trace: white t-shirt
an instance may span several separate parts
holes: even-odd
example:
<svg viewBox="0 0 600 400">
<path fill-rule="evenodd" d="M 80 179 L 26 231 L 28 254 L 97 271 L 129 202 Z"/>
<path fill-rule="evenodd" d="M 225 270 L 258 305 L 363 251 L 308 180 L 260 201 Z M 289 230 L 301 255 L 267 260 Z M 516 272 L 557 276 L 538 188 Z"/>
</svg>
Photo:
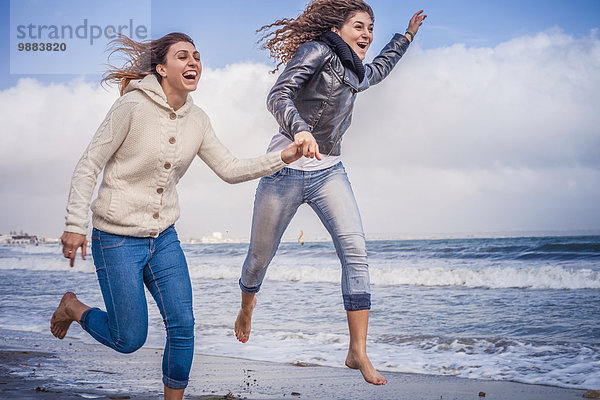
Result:
<svg viewBox="0 0 600 400">
<path fill-rule="evenodd" d="M 289 168 L 305 171 L 316 171 L 328 168 L 336 164 L 341 160 L 341 156 L 334 156 L 321 154 L 322 159 L 302 157 L 296 161 L 286 166 Z M 282 134 L 278 133 L 273 136 L 273 137 L 269 145 L 267 152 L 280 151 L 286 148 L 292 141 Z"/>
</svg>

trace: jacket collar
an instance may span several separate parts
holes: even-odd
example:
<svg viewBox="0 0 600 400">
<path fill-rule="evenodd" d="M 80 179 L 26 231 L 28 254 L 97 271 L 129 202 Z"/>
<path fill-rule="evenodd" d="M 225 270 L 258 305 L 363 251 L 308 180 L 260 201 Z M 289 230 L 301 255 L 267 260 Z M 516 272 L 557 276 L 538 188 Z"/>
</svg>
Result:
<svg viewBox="0 0 600 400">
<path fill-rule="evenodd" d="M 133 92 L 131 91 L 139 90 L 149 97 L 152 101 L 158 105 L 171 111 L 174 111 L 172 107 L 167 103 L 167 98 L 157 78 L 154 74 L 149 74 L 142 79 L 132 80 L 125 89 L 124 93 Z M 184 115 L 189 112 L 193 104 L 192 97 L 188 94 L 185 104 L 175 112 L 179 115 Z"/>
<path fill-rule="evenodd" d="M 345 67 L 348 68 L 354 72 L 358 78 L 358 82 L 364 81 L 365 71 L 362 61 L 350 46 L 337 34 L 331 31 L 327 31 L 322 34 L 319 40 L 327 44 L 340 59 Z"/>
</svg>

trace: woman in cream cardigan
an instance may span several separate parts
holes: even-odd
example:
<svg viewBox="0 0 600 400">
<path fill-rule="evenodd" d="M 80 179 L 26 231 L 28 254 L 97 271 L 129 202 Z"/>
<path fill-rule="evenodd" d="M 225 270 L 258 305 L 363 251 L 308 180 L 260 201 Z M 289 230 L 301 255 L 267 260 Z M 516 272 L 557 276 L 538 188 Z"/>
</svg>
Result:
<svg viewBox="0 0 600 400">
<path fill-rule="evenodd" d="M 106 311 L 84 305 L 72 292 L 65 293 L 51 319 L 51 333 L 60 339 L 64 338 L 71 323 L 75 321 L 99 342 L 123 353 L 133 352 L 143 345 L 147 335 L 148 316 L 144 285 L 152 294 L 162 315 L 166 331 L 166 342 L 162 366 L 165 399 L 181 399 L 188 380 L 193 355 L 194 327 L 191 286 L 186 261 L 173 224 L 179 218 L 179 211 L 176 185 L 197 154 L 220 178 L 230 183 L 242 182 L 273 173 L 302 156 L 302 143 L 296 142 L 281 150 L 251 159 L 240 160 L 232 156 L 216 137 L 206 113 L 193 103 L 189 93 L 196 89 L 201 73 L 200 56 L 191 39 L 186 34 L 172 33 L 151 42 L 139 43 L 122 36 L 114 41 L 114 51 L 123 53 L 131 60 L 122 68 L 112 69 L 104 80 L 120 84 L 122 95 L 114 104 L 78 163 L 73 174 L 68 201 L 65 231 L 61 238 L 64 255 L 73 267 L 78 248 L 85 260 L 88 228 L 88 210 L 99 172 L 104 171 L 97 198 L 92 205 L 92 252 L 105 305 Z"/>
</svg>

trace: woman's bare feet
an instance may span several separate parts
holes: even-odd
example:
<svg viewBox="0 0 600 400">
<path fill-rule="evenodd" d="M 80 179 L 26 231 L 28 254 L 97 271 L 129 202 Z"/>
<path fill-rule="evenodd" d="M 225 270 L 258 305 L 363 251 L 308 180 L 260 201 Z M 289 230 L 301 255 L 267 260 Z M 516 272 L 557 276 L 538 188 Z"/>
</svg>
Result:
<svg viewBox="0 0 600 400">
<path fill-rule="evenodd" d="M 345 363 L 349 368 L 360 370 L 365 380 L 369 383 L 377 385 L 382 385 L 388 382 L 373 366 L 367 355 L 366 348 L 366 343 L 368 326 L 369 312 L 368 308 L 363 310 L 347 311 L 348 322 L 350 337 L 350 341 L 348 353 Z"/>
<path fill-rule="evenodd" d="M 387 381 L 373 366 L 368 357 L 366 353 L 362 354 L 356 354 L 351 350 L 349 350 L 345 363 L 346 366 L 352 369 L 359 369 L 363 376 L 365 380 L 369 383 L 377 385 L 383 385 L 387 383 Z"/>
<path fill-rule="evenodd" d="M 89 307 L 79 301 L 73 292 L 66 292 L 63 296 L 59 304 L 51 318 L 50 327 L 52 334 L 56 337 L 60 339 L 64 338 L 72 322 L 76 321 L 79 322 L 83 312 L 89 308 Z"/>
<path fill-rule="evenodd" d="M 249 294 L 242 292 L 242 304 L 235 322 L 235 326 L 234 328 L 236 337 L 240 342 L 245 343 L 248 341 L 251 329 L 251 322 L 253 310 L 257 304 L 257 300 L 255 294 Z"/>
</svg>

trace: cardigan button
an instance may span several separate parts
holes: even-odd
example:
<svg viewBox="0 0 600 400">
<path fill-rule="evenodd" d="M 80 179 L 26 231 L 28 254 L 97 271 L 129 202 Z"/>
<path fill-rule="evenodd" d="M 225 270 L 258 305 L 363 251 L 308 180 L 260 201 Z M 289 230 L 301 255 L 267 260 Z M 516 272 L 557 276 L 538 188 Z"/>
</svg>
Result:
<svg viewBox="0 0 600 400">
<path fill-rule="evenodd" d="M 175 120 L 177 117 L 178 116 L 174 113 L 172 113 L 171 112 L 170 117 L 171 120 Z"/>
<path fill-rule="evenodd" d="M 176 142 L 176 138 L 175 137 L 171 137 L 169 140 L 169 141 L 170 144 L 174 144 Z"/>
<path fill-rule="evenodd" d="M 153 216 L 154 219 L 158 219 L 159 217 L 159 213 L 154 213 Z"/>
<path fill-rule="evenodd" d="M 164 191 L 164 189 L 162 188 L 157 188 L 157 190 L 156 190 L 158 194 L 162 194 Z"/>
<path fill-rule="evenodd" d="M 152 237 L 156 237 L 158 236 L 158 232 L 157 232 L 153 231 L 155 232 L 150 232 L 150 236 Z"/>
<path fill-rule="evenodd" d="M 168 162 L 167 161 L 164 165 L 165 170 L 166 169 L 170 169 L 171 168 L 171 164 Z"/>
</svg>

